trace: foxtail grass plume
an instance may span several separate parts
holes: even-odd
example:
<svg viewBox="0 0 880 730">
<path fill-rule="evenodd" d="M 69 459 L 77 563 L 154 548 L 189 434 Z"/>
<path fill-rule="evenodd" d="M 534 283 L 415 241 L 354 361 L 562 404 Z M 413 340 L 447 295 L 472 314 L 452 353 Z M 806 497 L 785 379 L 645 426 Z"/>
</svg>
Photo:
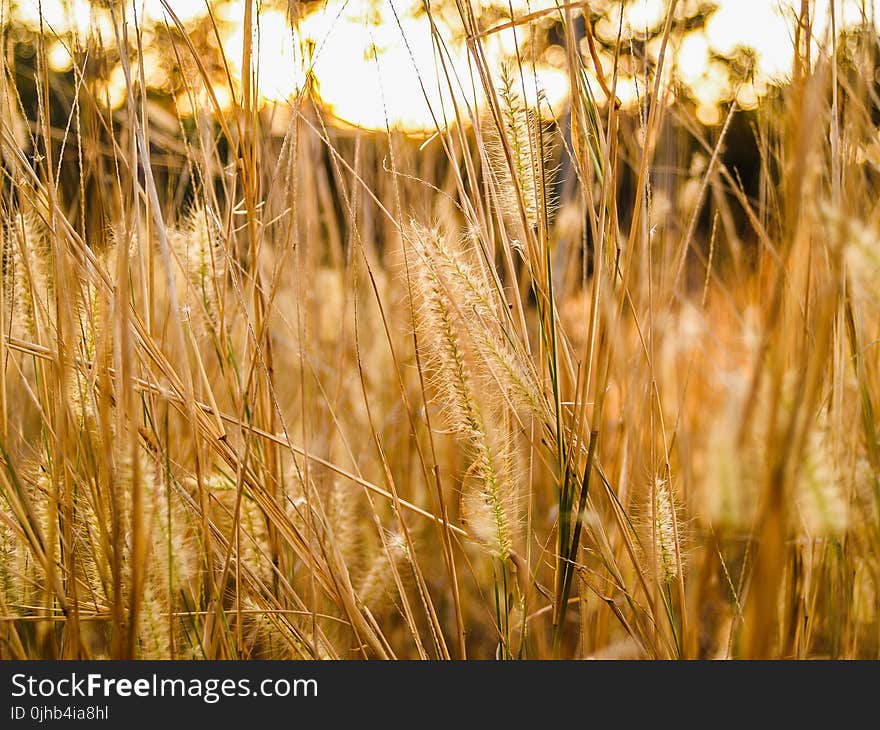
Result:
<svg viewBox="0 0 880 730">
<path fill-rule="evenodd" d="M 359 598 L 366 606 L 374 610 L 386 602 L 392 596 L 393 582 L 391 578 L 391 564 L 400 565 L 407 559 L 408 551 L 405 539 L 398 533 L 391 533 L 386 536 L 387 551 L 382 549 L 377 550 L 370 561 L 364 574 L 358 581 L 356 591 Z"/>
<path fill-rule="evenodd" d="M 809 433 L 801 464 L 800 474 L 796 487 L 795 501 L 800 521 L 809 536 L 840 536 L 846 531 L 848 524 L 848 501 L 843 482 L 835 465 L 832 452 L 823 428 L 815 427 Z"/>
<path fill-rule="evenodd" d="M 673 493 L 665 480 L 657 478 L 653 491 L 648 493 L 646 511 L 647 522 L 644 526 L 648 554 L 646 558 L 655 569 L 658 582 L 665 584 L 678 579 L 681 569 L 681 543 L 680 522 L 677 516 L 677 508 Z"/>
<path fill-rule="evenodd" d="M 529 226 L 535 228 L 548 219 L 555 205 L 551 190 L 555 172 L 551 164 L 554 148 L 551 126 L 542 118 L 541 107 L 543 96 L 539 91 L 536 105 L 532 106 L 526 103 L 517 87 L 518 80 L 508 64 L 502 66 L 500 85 L 497 90 L 500 107 L 502 130 L 493 124 L 484 131 L 490 171 L 495 181 L 495 193 L 500 211 L 510 220 L 521 221 L 521 209 Z"/>
<path fill-rule="evenodd" d="M 192 322 L 196 331 L 205 331 L 214 329 L 219 325 L 220 319 L 223 277 L 226 271 L 226 253 L 216 229 L 217 224 L 209 208 L 196 205 L 179 224 L 168 231 L 168 238 L 177 259 L 176 284 L 183 316 Z"/>
<path fill-rule="evenodd" d="M 49 243 L 40 223 L 32 213 L 17 212 L 9 216 L 3 231 L 3 279 L 12 333 L 24 339 L 37 340 L 39 332 L 47 326 L 51 327 L 52 310 L 49 299 L 52 291 L 52 267 Z"/>
<path fill-rule="evenodd" d="M 469 331 L 473 324 L 468 322 L 463 306 L 475 298 L 462 276 L 450 276 L 438 259 L 440 234 L 413 223 L 409 233 L 409 240 L 417 255 L 413 280 L 414 293 L 418 302 L 416 328 L 429 365 L 433 371 L 435 389 L 441 399 L 440 407 L 449 425 L 467 444 L 473 460 L 469 472 L 474 479 L 466 481 L 463 500 L 482 527 L 479 536 L 500 558 L 507 558 L 512 548 L 512 529 L 511 512 L 516 501 L 511 473 L 508 468 L 506 434 L 498 431 L 497 411 L 502 405 L 480 388 L 479 359 L 475 354 Z M 488 315 L 492 311 L 482 296 L 482 307 Z"/>
<path fill-rule="evenodd" d="M 474 245 L 469 238 L 462 238 L 452 244 L 439 229 L 423 229 L 419 237 L 420 245 L 417 249 L 422 264 L 431 270 L 448 297 L 466 331 L 468 340 L 474 351 L 477 374 L 486 387 L 502 388 L 512 405 L 519 411 L 533 416 L 540 422 L 548 423 L 552 418 L 551 410 L 543 393 L 533 364 L 524 351 L 524 345 L 512 331 L 503 313 L 505 308 L 496 289 L 483 269 L 475 263 Z"/>
</svg>

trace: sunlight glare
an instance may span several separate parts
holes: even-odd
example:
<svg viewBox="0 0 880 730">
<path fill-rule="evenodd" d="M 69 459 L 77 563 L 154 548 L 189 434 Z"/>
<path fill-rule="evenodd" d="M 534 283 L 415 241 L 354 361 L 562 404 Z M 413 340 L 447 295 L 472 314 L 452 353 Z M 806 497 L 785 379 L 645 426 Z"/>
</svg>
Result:
<svg viewBox="0 0 880 730">
<path fill-rule="evenodd" d="M 291 27 L 284 12 L 270 9 L 258 14 L 258 22 L 253 30 L 253 46 L 256 59 L 259 93 L 264 100 L 272 102 L 286 101 L 298 93 L 305 86 L 305 73 L 298 34 Z M 224 52 L 232 74 L 239 81 L 242 77 L 244 30 L 240 14 L 238 23 L 226 36 L 223 42 Z"/>
<path fill-rule="evenodd" d="M 339 119 L 350 125 L 376 130 L 394 127 L 415 134 L 430 134 L 454 120 L 456 107 L 467 118 L 471 106 L 483 104 L 482 84 L 473 59 L 469 57 L 461 21 L 453 3 L 432 5 L 433 26 L 421 0 L 331 0 L 307 5 L 293 28 L 287 11 L 269 0 L 259 5 L 254 33 L 254 62 L 260 98 L 267 103 L 289 102 L 312 78 L 318 99 Z M 736 98 L 741 108 L 754 109 L 771 86 L 788 81 L 794 60 L 794 33 L 801 0 L 713 0 L 704 25 L 672 41 L 670 56 L 678 79 L 696 103 L 700 120 L 708 123 L 721 117 L 709 109 Z M 496 29 L 509 20 L 556 8 L 556 0 L 480 0 L 474 5 L 480 27 L 490 31 L 480 40 L 490 72 L 497 78 L 502 66 L 520 57 L 526 95 L 533 104 L 539 87 L 553 110 L 560 110 L 568 95 L 567 54 L 560 45 L 551 45 L 533 59 L 525 51 L 536 27 L 548 28 L 558 16 L 556 11 L 512 27 Z M 116 46 L 115 34 L 108 9 L 85 0 L 20 0 L 14 4 L 14 20 L 35 33 L 42 27 L 60 39 L 48 45 L 49 66 L 58 73 L 71 70 L 73 46 L 60 38 L 68 33 L 84 37 L 97 29 L 106 46 Z M 642 38 L 649 63 L 657 63 L 670 0 L 634 0 L 597 2 L 592 9 L 600 15 L 593 32 L 605 43 L 615 45 L 620 31 L 626 44 Z M 241 86 L 244 0 L 164 0 L 187 30 L 207 19 L 209 3 L 235 86 Z M 837 0 L 835 27 L 843 31 L 871 21 L 880 13 L 880 0 Z M 811 7 L 813 61 L 830 49 L 830 3 L 814 2 Z M 133 0 L 150 38 L 157 38 L 169 18 L 163 0 Z M 618 95 L 626 108 L 638 103 L 637 87 L 648 88 L 645 74 L 632 66 L 620 70 Z M 150 88 L 166 88 L 170 79 L 156 47 L 144 59 Z M 751 76 L 744 81 L 733 80 L 724 61 L 733 59 L 745 50 L 754 61 Z M 111 73 L 106 85 L 112 104 L 123 101 L 118 74 Z M 613 74 L 613 54 L 603 48 L 598 49 L 607 79 Z M 604 97 L 595 81 L 594 69 L 588 60 L 585 70 L 600 102 Z M 696 4 L 678 3 L 677 18 L 698 9 Z M 132 5 L 119 6 L 132 22 Z M 579 51 L 588 57 L 584 40 Z M 232 102 L 228 88 L 223 99 Z"/>
<path fill-rule="evenodd" d="M 182 24 L 187 25 L 208 16 L 208 8 L 206 0 L 166 0 L 168 5 Z M 164 22 L 167 18 L 170 23 L 171 19 L 166 10 L 162 0 L 143 0 L 143 17 L 149 22 Z"/>
<path fill-rule="evenodd" d="M 104 16 L 105 23 L 109 23 L 105 13 L 99 9 L 93 9 L 89 0 L 56 0 L 42 3 L 37 0 L 20 0 L 16 6 L 16 20 L 31 30 L 38 31 L 42 27 L 52 33 L 60 35 L 68 33 L 76 33 L 82 36 L 87 35 L 92 25 L 93 20 L 96 21 Z"/>
<path fill-rule="evenodd" d="M 624 13 L 624 22 L 631 28 L 634 33 L 639 34 L 655 29 L 664 20 L 667 8 L 664 0 L 631 0 L 626 6 Z"/>
</svg>

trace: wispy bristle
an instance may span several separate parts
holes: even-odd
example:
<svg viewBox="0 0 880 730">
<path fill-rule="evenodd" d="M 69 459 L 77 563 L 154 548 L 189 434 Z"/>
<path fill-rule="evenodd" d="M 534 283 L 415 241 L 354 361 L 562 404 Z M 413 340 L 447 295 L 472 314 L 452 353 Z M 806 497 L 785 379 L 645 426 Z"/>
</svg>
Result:
<svg viewBox="0 0 880 730">
<path fill-rule="evenodd" d="M 468 301 L 468 286 L 461 276 L 444 277 L 436 261 L 439 233 L 414 225 L 410 235 L 410 242 L 419 255 L 415 268 L 414 283 L 420 306 L 417 324 L 421 340 L 436 374 L 437 389 L 443 396 L 441 408 L 451 426 L 468 445 L 474 458 L 472 469 L 477 478 L 478 485 L 472 493 L 465 492 L 467 500 L 474 496 L 473 510 L 487 526 L 482 531 L 494 552 L 505 558 L 512 548 L 511 524 L 508 519 L 508 504 L 511 491 L 510 474 L 504 471 L 491 418 L 486 413 L 499 405 L 478 397 L 477 377 L 471 352 L 468 323 L 461 314 L 460 303 Z"/>
<path fill-rule="evenodd" d="M 653 492 L 648 494 L 647 507 L 648 524 L 644 527 L 651 553 L 648 557 L 655 567 L 658 581 L 662 583 L 668 583 L 677 579 L 680 572 L 680 557 L 681 553 L 679 523 L 676 513 L 677 509 L 672 491 L 664 480 L 658 479 L 655 484 Z"/>
<path fill-rule="evenodd" d="M 550 190 L 555 171 L 551 167 L 553 148 L 549 126 L 542 119 L 540 107 L 541 94 L 535 107 L 527 105 L 516 87 L 517 81 L 509 65 L 503 65 L 498 95 L 501 107 L 503 131 L 491 126 L 485 132 L 489 164 L 497 183 L 498 206 L 509 219 L 520 220 L 521 206 L 528 224 L 534 228 L 553 211 L 554 203 Z M 505 147 L 511 152 L 509 161 Z"/>
</svg>

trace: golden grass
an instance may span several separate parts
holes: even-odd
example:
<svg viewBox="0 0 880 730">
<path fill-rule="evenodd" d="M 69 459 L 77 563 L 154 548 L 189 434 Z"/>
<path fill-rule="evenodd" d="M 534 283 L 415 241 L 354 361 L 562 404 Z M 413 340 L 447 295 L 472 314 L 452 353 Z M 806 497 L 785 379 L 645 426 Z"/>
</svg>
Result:
<svg viewBox="0 0 880 730">
<path fill-rule="evenodd" d="M 428 143 L 331 127 L 306 91 L 281 110 L 264 108 L 248 74 L 228 115 L 199 108 L 175 127 L 142 90 L 138 28 L 117 21 L 117 42 L 137 49 L 122 57 L 129 103 L 114 115 L 97 97 L 100 73 L 74 52 L 76 88 L 59 91 L 38 37 L 32 107 L 23 102 L 22 70 L 4 58 L 1 109 L 3 253 L 0 359 L 0 657 L 31 658 L 746 658 L 877 657 L 880 652 L 880 452 L 877 442 L 880 184 L 870 151 L 876 147 L 875 36 L 866 30 L 849 47 L 857 65 L 822 53 L 809 65 L 809 34 L 801 36 L 791 82 L 749 117 L 757 184 L 749 190 L 725 156 L 736 109 L 719 129 L 703 129 L 656 73 L 642 80 L 643 102 L 636 114 L 595 103 L 573 25 L 573 6 L 559 10 L 571 78 L 570 132 L 541 105 L 527 107 L 519 67 L 489 68 L 473 10 L 459 5 L 486 108 L 460 108 Z M 191 44 L 176 43 L 174 52 L 196 69 L 192 85 L 210 84 Z"/>
</svg>

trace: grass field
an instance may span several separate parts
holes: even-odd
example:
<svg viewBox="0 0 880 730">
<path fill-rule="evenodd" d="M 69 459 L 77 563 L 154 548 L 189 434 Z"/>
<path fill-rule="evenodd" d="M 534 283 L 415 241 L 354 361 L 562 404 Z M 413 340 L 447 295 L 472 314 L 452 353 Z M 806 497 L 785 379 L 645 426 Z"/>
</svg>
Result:
<svg viewBox="0 0 880 730">
<path fill-rule="evenodd" d="M 757 51 L 736 47 L 725 57 L 688 39 L 726 9 L 689 1 L 629 3 L 654 12 L 639 32 L 618 1 L 488 8 L 469 0 L 439 6 L 383 2 L 258 8 L 250 3 L 155 3 L 149 24 L 139 4 L 100 3 L 70 23 L 45 1 L 42 17 L 3 0 L 0 10 L 0 123 L 2 239 L 0 322 L 0 658 L 501 658 L 878 658 L 880 654 L 880 136 L 880 56 L 871 3 L 797 2 L 769 40 L 790 50 L 767 74 Z M 341 41 L 329 20 L 359 19 L 363 48 Z M 287 31 L 312 21 L 307 42 Z"/>
</svg>

